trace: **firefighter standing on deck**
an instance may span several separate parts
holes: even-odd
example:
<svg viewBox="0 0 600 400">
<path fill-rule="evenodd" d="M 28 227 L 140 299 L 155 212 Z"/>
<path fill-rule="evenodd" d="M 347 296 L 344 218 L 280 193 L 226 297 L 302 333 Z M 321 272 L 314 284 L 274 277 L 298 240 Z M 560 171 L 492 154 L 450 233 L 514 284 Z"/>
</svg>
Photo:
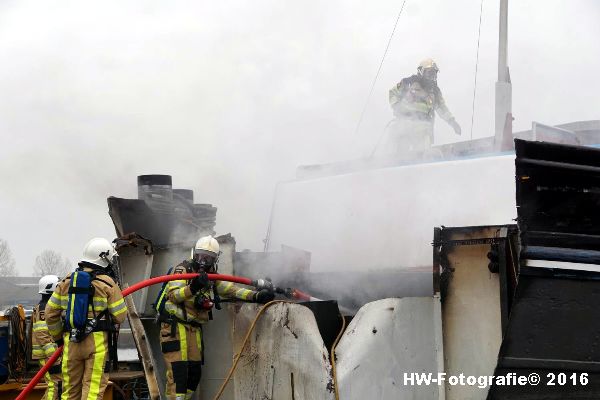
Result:
<svg viewBox="0 0 600 400">
<path fill-rule="evenodd" d="M 172 274 L 200 272 L 199 276 L 190 281 L 176 280 L 168 282 L 164 288 L 158 303 L 164 299 L 164 311 L 160 315 L 161 324 L 160 337 L 161 346 L 167 370 L 167 380 L 166 391 L 168 400 L 190 400 L 201 379 L 202 353 L 202 324 L 208 321 L 213 304 L 211 297 L 211 284 L 206 274 L 216 272 L 219 252 L 219 243 L 211 236 L 206 236 L 199 239 L 192 250 L 191 259 L 182 262 L 172 270 Z M 216 281 L 212 291 L 214 295 L 262 303 L 267 303 L 274 298 L 273 292 L 265 289 L 257 291 L 240 288 L 229 282 Z"/>
<path fill-rule="evenodd" d="M 453 128 L 456 134 L 461 135 L 461 128 L 448 109 L 437 83 L 438 65 L 431 59 L 426 59 L 419 64 L 417 74 L 403 79 L 389 91 L 389 101 L 395 117 L 394 123 L 390 130 L 389 145 L 392 152 L 396 153 L 404 151 L 422 151 L 428 149 L 433 144 L 433 132 L 435 111 Z"/>
<path fill-rule="evenodd" d="M 41 278 L 39 282 L 39 293 L 42 297 L 39 303 L 33 308 L 32 317 L 32 360 L 39 360 L 40 366 L 43 366 L 56 350 L 57 346 L 50 333 L 45 318 L 45 307 L 56 287 L 59 279 L 56 275 L 46 275 Z M 55 363 L 44 376 L 45 380 L 47 384 L 47 388 L 41 400 L 58 400 L 60 392 L 60 381 L 61 377 L 60 370 L 60 358 Z"/>
<path fill-rule="evenodd" d="M 50 332 L 59 345 L 64 344 L 62 363 L 63 391 L 61 400 L 102 400 L 109 377 L 104 373 L 108 358 L 109 331 L 114 330 L 116 324 L 122 323 L 126 316 L 127 309 L 119 287 L 111 277 L 106 274 L 111 267 L 116 253 L 111 243 L 104 238 L 94 238 L 86 244 L 78 270 L 60 282 L 46 306 L 46 320 Z M 90 303 L 85 303 L 83 318 L 89 330 L 73 330 L 65 333 L 65 328 L 77 317 L 72 314 L 78 311 L 75 306 L 78 301 L 74 296 L 78 294 L 90 299 Z M 78 280 L 87 277 L 91 277 L 88 288 L 76 287 Z M 62 318 L 64 311 L 67 315 L 64 326 Z"/>
</svg>

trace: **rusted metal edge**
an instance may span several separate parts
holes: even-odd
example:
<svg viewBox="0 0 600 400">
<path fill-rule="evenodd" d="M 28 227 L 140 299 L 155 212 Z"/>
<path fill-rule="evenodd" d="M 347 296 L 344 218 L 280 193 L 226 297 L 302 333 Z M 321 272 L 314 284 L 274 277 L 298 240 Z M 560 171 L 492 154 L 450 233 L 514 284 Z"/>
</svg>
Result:
<svg viewBox="0 0 600 400">
<path fill-rule="evenodd" d="M 145 330 L 142 323 L 131 296 L 126 296 L 125 300 L 128 312 L 128 319 L 136 346 L 141 359 L 151 400 L 162 400 L 156 374 L 148 341 L 146 337 Z"/>
</svg>

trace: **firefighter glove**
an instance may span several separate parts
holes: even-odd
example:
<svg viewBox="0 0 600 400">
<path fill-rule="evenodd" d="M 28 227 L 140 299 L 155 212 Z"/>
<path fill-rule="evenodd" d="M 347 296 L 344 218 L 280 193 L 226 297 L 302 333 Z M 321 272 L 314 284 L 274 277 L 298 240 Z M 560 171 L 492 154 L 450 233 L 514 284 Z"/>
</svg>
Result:
<svg viewBox="0 0 600 400">
<path fill-rule="evenodd" d="M 58 347 L 60 347 L 64 346 L 64 340 L 61 336 L 61 338 L 55 341 Z"/>
<path fill-rule="evenodd" d="M 198 276 L 193 279 L 190 284 L 190 289 L 193 294 L 198 293 L 200 290 L 209 288 L 210 284 L 207 273 L 203 271 L 201 271 Z"/>
<path fill-rule="evenodd" d="M 273 300 L 275 296 L 273 292 L 269 290 L 265 289 L 262 289 L 254 294 L 254 301 L 258 303 L 263 304 L 267 303 Z"/>
</svg>

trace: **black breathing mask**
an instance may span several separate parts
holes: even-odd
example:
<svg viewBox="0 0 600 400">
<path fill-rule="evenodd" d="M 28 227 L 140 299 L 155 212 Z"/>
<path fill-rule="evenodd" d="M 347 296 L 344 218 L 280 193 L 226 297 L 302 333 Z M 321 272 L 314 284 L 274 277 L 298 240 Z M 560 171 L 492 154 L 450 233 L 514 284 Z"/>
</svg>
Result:
<svg viewBox="0 0 600 400">
<path fill-rule="evenodd" d="M 217 273 L 217 266 L 216 257 L 205 254 L 196 254 L 191 262 L 192 266 L 195 271 L 203 271 L 207 273 Z"/>
</svg>

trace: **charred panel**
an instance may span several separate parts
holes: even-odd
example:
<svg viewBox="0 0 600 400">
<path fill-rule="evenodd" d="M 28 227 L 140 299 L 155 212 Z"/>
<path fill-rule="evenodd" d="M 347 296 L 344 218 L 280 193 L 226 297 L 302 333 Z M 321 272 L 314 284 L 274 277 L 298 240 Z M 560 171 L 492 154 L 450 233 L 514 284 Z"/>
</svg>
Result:
<svg viewBox="0 0 600 400">
<path fill-rule="evenodd" d="M 596 211 L 600 209 L 600 149 L 578 146 L 516 140 L 516 162 L 517 204 L 519 223 L 524 244 L 535 245 L 544 245 L 535 241 L 541 236 L 526 235 L 528 231 L 591 235 L 600 235 L 600 214 Z"/>
<path fill-rule="evenodd" d="M 544 383 L 549 373 L 563 373 L 570 377 L 574 374 L 587 373 L 589 380 L 588 385 L 558 385 L 550 386 L 543 384 L 536 386 L 493 386 L 490 390 L 488 399 L 548 399 L 571 398 L 598 398 L 600 394 L 600 321 L 597 317 L 597 305 L 600 300 L 600 283 L 594 280 L 531 276 L 521 274 L 512 309 L 507 333 L 502 345 L 495 374 L 497 376 L 512 373 L 519 376 L 537 373 Z"/>
</svg>

